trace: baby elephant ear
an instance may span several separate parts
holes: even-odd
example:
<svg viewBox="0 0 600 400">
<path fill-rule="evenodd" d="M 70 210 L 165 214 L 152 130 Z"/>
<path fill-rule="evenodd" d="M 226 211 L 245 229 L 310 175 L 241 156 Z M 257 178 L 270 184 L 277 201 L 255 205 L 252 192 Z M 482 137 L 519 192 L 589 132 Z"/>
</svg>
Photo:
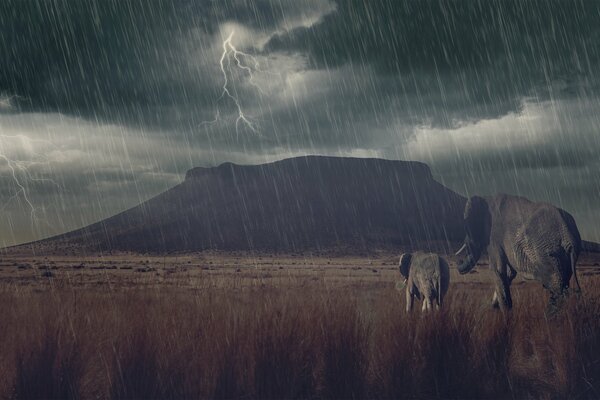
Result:
<svg viewBox="0 0 600 400">
<path fill-rule="evenodd" d="M 410 253 L 405 253 L 401 255 L 400 259 L 399 268 L 400 272 L 404 277 L 408 278 L 410 265 L 411 260 L 412 256 Z"/>
</svg>

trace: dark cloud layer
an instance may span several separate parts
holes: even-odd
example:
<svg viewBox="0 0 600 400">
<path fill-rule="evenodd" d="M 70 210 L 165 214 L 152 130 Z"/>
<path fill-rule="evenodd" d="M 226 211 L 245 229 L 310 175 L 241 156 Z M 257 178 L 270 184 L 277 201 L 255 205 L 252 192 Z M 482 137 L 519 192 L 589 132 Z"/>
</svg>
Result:
<svg viewBox="0 0 600 400">
<path fill-rule="evenodd" d="M 309 153 L 416 159 L 428 162 L 440 179 L 463 193 L 509 191 L 559 203 L 585 220 L 584 234 L 600 240 L 599 222 L 589 216 L 600 212 L 592 197 L 600 195 L 598 185 L 600 90 L 600 3 L 589 1 L 526 1 L 276 0 L 30 1 L 8 0 L 0 2 L 0 154 L 11 154 L 38 177 L 55 179 L 61 186 L 29 182 L 30 199 L 38 204 L 54 204 L 47 213 L 53 225 L 66 230 L 114 213 L 174 184 L 187 168 L 226 161 L 257 162 Z M 256 124 L 257 133 L 235 123 L 239 115 L 235 103 L 222 95 L 223 76 L 219 64 L 225 38 L 234 33 L 233 43 L 261 65 L 251 80 L 246 70 L 228 70 L 229 85 L 247 116 Z M 29 217 L 27 204 L 19 196 L 3 209 L 12 210 L 9 234 L 0 230 L 0 241 L 8 243 L 56 232 L 51 230 L 17 232 Z M 0 160 L 1 205 L 19 189 Z M 71 218 L 63 211 L 80 204 L 80 214 Z"/>
<path fill-rule="evenodd" d="M 0 17 L 0 55 L 0 90 L 27 97 L 20 105 L 26 109 L 51 110 L 142 125 L 191 126 L 201 121 L 198 110 L 206 108 L 219 96 L 219 85 L 202 70 L 184 60 L 195 31 L 199 31 L 210 37 L 218 33 L 219 26 L 229 20 L 273 35 L 262 50 L 266 54 L 277 52 L 306 54 L 312 69 L 333 69 L 353 64 L 352 74 L 371 81 L 365 95 L 406 99 L 399 107 L 414 110 L 417 119 L 448 126 L 456 119 L 496 117 L 518 109 L 521 96 L 534 96 L 545 99 L 554 96 L 581 95 L 597 89 L 596 71 L 600 60 L 600 5 L 594 2 L 530 1 L 463 2 L 459 1 L 339 1 L 336 11 L 323 16 L 321 21 L 309 27 L 300 26 L 290 31 L 276 29 L 290 12 L 301 13 L 304 2 L 290 2 L 291 6 L 275 1 L 188 1 L 74 2 L 65 0 L 53 2 L 3 1 Z M 557 80 L 571 83 L 560 93 L 553 92 L 548 86 Z M 351 90 L 340 86 L 334 95 L 345 99 Z M 358 108 L 363 109 L 364 99 L 358 98 Z M 198 38 L 197 48 L 206 45 Z M 359 70 L 372 67 L 367 74 Z"/>
<path fill-rule="evenodd" d="M 548 74 L 569 74 L 589 71 L 598 61 L 598 35 L 600 31 L 600 3 L 585 1 L 564 2 L 559 0 L 529 1 L 506 0 L 498 1 L 405 1 L 387 0 L 367 2 L 359 0 L 339 1 L 337 12 L 324 17 L 322 22 L 310 28 L 301 27 L 291 32 L 275 36 L 266 47 L 288 51 L 308 51 L 315 67 L 334 67 L 347 62 L 374 63 L 379 69 L 394 73 L 425 71 L 434 72 L 459 72 L 465 69 L 507 68 L 506 73 L 517 77 L 527 72 L 544 71 Z"/>
<path fill-rule="evenodd" d="M 0 14 L 0 50 L 2 55 L 0 70 L 0 89 L 10 93 L 17 93 L 27 98 L 19 103 L 25 110 L 57 111 L 91 117 L 96 116 L 114 120 L 135 118 L 156 108 L 184 103 L 188 97 L 186 88 L 194 77 L 191 71 L 177 59 L 178 44 L 176 39 L 197 23 L 202 24 L 203 19 L 195 19 L 193 13 L 188 13 L 192 3 L 176 3 L 160 0 L 149 3 L 142 1 L 123 2 L 117 1 L 74 2 L 70 1 L 36 2 L 9 1 L 2 3 Z"/>
<path fill-rule="evenodd" d="M 322 23 L 309 28 L 300 28 L 273 37 L 266 47 L 270 51 L 298 51 L 310 54 L 310 64 L 315 68 L 334 68 L 344 64 L 371 65 L 381 74 L 390 75 L 404 81 L 393 88 L 414 97 L 422 96 L 426 104 L 429 96 L 435 96 L 435 106 L 447 109 L 462 108 L 474 118 L 493 115 L 503 115 L 509 108 L 515 110 L 521 96 L 534 96 L 548 98 L 554 95 L 565 95 L 569 89 L 574 96 L 597 89 L 597 72 L 600 59 L 600 3 L 585 1 L 524 1 L 513 0 L 491 1 L 375 1 L 350 0 L 339 2 L 337 12 L 324 17 Z M 580 85 L 566 87 L 564 93 L 554 93 L 547 88 L 555 79 Z"/>
<path fill-rule="evenodd" d="M 0 91 L 22 95 L 19 105 L 26 110 L 57 111 L 72 114 L 150 125 L 161 123 L 172 107 L 181 108 L 183 117 L 170 123 L 184 122 L 199 107 L 206 106 L 218 96 L 220 88 L 212 78 L 205 76 L 186 61 L 187 41 L 192 40 L 195 30 L 208 36 L 216 34 L 220 24 L 232 20 L 249 26 L 268 30 L 286 18 L 287 12 L 302 12 L 301 7 L 285 6 L 279 2 L 223 0 L 219 1 L 180 1 L 160 0 L 148 2 L 143 0 L 125 1 L 28 1 L 8 0 L 0 4 Z M 200 39 L 197 45 L 201 48 L 204 44 Z"/>
</svg>

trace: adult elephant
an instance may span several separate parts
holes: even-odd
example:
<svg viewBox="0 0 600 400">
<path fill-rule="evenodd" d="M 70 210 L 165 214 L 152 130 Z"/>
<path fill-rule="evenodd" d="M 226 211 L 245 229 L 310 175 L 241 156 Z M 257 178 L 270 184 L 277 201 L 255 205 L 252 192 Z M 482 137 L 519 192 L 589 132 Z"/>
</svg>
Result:
<svg viewBox="0 0 600 400">
<path fill-rule="evenodd" d="M 506 195 L 497 195 L 493 197 L 471 197 L 466 203 L 464 215 L 466 234 L 464 245 L 456 254 L 466 251 L 466 259 L 457 267 L 461 274 L 467 273 L 474 268 L 483 251 L 487 249 L 490 267 L 494 273 L 495 288 L 492 302 L 495 307 L 512 308 L 510 284 L 519 272 L 526 279 L 539 280 L 550 293 L 549 311 L 555 311 L 563 302 L 572 275 L 574 276 L 578 292 L 580 288 L 576 273 L 576 264 L 581 247 L 581 238 L 573 217 L 565 211 L 546 203 L 534 202 L 522 197 Z"/>
</svg>

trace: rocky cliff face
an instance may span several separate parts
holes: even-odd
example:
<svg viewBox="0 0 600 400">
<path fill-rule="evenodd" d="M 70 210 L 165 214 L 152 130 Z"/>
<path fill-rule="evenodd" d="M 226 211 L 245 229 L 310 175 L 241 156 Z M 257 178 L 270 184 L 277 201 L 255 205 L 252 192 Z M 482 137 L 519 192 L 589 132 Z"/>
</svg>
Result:
<svg viewBox="0 0 600 400">
<path fill-rule="evenodd" d="M 338 246 L 354 246 L 362 248 L 374 248 L 451 240 L 458 242 L 463 237 L 462 216 L 465 199 L 434 180 L 427 165 L 416 162 L 310 156 L 289 159 L 263 165 L 245 166 L 226 163 L 214 168 L 195 168 L 187 172 L 184 182 L 132 209 L 87 227 L 33 244 L 56 249 L 66 246 L 82 246 L 91 250 L 126 250 L 146 252 L 193 251 L 209 249 L 283 251 L 332 248 Z"/>
</svg>

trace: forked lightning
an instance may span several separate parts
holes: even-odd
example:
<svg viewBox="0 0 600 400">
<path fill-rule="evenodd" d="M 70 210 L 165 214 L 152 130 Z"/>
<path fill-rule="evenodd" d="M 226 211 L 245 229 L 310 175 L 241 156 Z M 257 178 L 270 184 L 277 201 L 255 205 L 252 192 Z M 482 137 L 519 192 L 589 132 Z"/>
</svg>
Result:
<svg viewBox="0 0 600 400">
<path fill-rule="evenodd" d="M 248 83 L 258 90 L 261 94 L 265 94 L 263 90 L 255 81 L 255 72 L 265 72 L 260 69 L 259 61 L 253 56 L 237 49 L 232 42 L 235 31 L 232 31 L 222 44 L 222 53 L 219 62 L 220 69 L 223 77 L 223 83 L 220 97 L 217 100 L 217 108 L 214 119 L 210 121 L 203 121 L 200 125 L 202 126 L 215 124 L 222 120 L 219 108 L 219 103 L 226 98 L 230 99 L 236 107 L 237 115 L 235 122 L 236 134 L 239 138 L 239 131 L 242 124 L 255 134 L 259 134 L 257 126 L 244 111 L 239 99 L 230 87 L 230 81 L 229 76 L 232 72 L 232 59 L 234 66 L 246 73 L 248 77 Z"/>
</svg>

